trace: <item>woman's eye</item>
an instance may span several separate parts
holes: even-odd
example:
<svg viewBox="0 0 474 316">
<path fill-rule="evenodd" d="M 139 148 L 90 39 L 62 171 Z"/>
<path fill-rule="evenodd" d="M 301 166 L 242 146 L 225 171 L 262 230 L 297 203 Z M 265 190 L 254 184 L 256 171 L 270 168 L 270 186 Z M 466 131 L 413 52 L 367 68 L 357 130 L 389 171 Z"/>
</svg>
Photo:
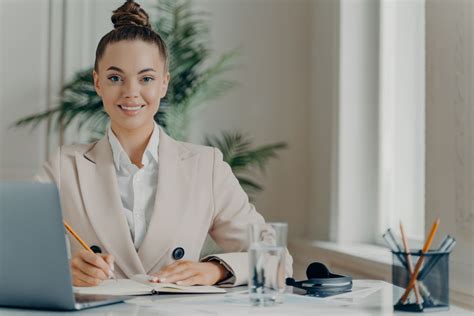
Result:
<svg viewBox="0 0 474 316">
<path fill-rule="evenodd" d="M 108 77 L 109 80 L 113 82 L 118 82 L 122 79 L 118 76 L 115 75 L 113 76 Z"/>
<path fill-rule="evenodd" d="M 145 77 L 144 76 L 142 80 L 145 82 L 150 82 L 154 80 L 154 78 L 149 76 Z"/>
</svg>

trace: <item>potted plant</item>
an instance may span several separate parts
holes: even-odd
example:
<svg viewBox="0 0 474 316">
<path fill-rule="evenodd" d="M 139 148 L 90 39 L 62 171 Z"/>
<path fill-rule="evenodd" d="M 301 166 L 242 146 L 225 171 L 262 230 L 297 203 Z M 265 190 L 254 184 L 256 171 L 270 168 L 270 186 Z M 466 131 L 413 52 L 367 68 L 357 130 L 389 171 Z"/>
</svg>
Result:
<svg viewBox="0 0 474 316">
<path fill-rule="evenodd" d="M 170 54 L 170 66 L 171 80 L 166 97 L 162 99 L 159 110 L 155 117 L 158 124 L 162 126 L 171 137 L 178 140 L 187 140 L 189 123 L 196 112 L 234 87 L 237 83 L 226 78 L 226 73 L 234 67 L 234 62 L 239 52 L 235 49 L 220 56 L 215 63 L 209 63 L 211 51 L 207 42 L 209 31 L 205 17 L 206 13 L 196 12 L 192 9 L 191 0 L 158 0 L 155 8 L 157 12 L 154 25 L 167 44 Z M 50 118 L 54 129 L 77 127 L 77 132 L 87 133 L 91 141 L 99 139 L 104 135 L 109 116 L 104 112 L 101 99 L 96 93 L 93 85 L 92 68 L 77 72 L 73 79 L 63 86 L 58 104 L 52 109 L 23 118 L 15 122 L 16 127 L 29 125 L 34 128 L 41 122 Z M 219 148 L 222 152 L 224 159 L 230 166 L 243 188 L 251 198 L 264 188 L 250 176 L 255 166 L 263 171 L 269 159 L 277 156 L 277 152 L 287 146 L 281 142 L 253 148 L 251 139 L 238 132 L 224 132 L 219 136 L 207 136 L 205 144 Z"/>
</svg>

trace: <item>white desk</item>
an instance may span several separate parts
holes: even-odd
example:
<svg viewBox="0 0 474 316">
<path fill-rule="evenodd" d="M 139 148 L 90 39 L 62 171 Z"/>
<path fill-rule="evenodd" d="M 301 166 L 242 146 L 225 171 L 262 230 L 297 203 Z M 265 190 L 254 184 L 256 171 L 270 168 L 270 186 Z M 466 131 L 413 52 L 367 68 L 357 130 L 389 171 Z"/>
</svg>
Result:
<svg viewBox="0 0 474 316">
<path fill-rule="evenodd" d="M 284 315 L 300 316 L 311 315 L 412 315 L 417 313 L 393 312 L 393 301 L 402 295 L 402 289 L 382 281 L 354 280 L 354 289 L 361 289 L 353 292 L 353 298 L 343 297 L 327 299 L 312 298 L 291 294 L 286 295 L 284 304 L 271 307 L 249 307 L 246 294 L 237 294 L 246 288 L 244 287 L 231 289 L 228 294 L 198 295 L 167 295 L 143 296 L 129 302 L 85 310 L 78 312 L 55 312 L 0 308 L 0 316 L 58 315 L 104 315 L 109 316 L 158 315 L 162 316 L 175 315 L 226 315 L 269 315 L 273 316 Z M 448 315 L 474 315 L 474 313 L 452 306 L 450 311 L 433 313 L 437 316 Z"/>
</svg>

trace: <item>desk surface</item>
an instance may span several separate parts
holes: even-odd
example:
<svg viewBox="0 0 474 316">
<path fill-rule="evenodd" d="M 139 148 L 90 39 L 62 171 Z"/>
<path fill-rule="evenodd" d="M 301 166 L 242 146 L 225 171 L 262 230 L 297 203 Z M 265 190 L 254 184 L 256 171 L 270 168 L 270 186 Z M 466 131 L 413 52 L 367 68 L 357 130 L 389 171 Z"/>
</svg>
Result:
<svg viewBox="0 0 474 316">
<path fill-rule="evenodd" d="M 65 315 L 105 315 L 109 316 L 156 315 L 164 316 L 173 315 L 267 315 L 275 316 L 282 315 L 346 315 L 350 314 L 363 315 L 411 315 L 412 313 L 393 312 L 393 303 L 402 293 L 402 289 L 382 281 L 360 280 L 354 280 L 354 290 L 353 294 L 323 299 L 306 297 L 290 293 L 286 294 L 284 303 L 273 307 L 251 307 L 248 303 L 248 298 L 246 294 L 240 293 L 245 287 L 230 289 L 227 294 L 195 295 L 164 295 L 142 296 L 123 303 L 75 312 L 54 312 L 54 316 Z M 4 308 L 0 308 L 0 316 L 52 315 L 53 312 Z M 449 312 L 436 312 L 435 316 L 450 315 L 474 315 L 474 313 L 452 306 Z"/>
</svg>

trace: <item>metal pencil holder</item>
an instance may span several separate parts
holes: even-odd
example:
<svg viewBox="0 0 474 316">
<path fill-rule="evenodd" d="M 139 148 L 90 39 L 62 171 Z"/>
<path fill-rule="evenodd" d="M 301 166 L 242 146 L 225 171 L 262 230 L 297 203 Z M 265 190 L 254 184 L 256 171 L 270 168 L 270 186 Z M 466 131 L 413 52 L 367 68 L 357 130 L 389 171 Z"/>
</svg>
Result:
<svg viewBox="0 0 474 316">
<path fill-rule="evenodd" d="M 404 305 L 400 299 L 394 306 L 395 310 L 411 312 L 421 312 L 449 310 L 449 252 L 429 251 L 423 255 L 421 251 L 410 253 L 414 268 L 422 256 L 425 256 L 422 267 L 418 275 L 416 285 L 420 298 L 420 304 L 416 303 L 415 286 L 411 291 Z M 392 275 L 392 283 L 405 289 L 408 285 L 411 277 L 406 252 L 392 252 L 393 256 Z"/>
</svg>

